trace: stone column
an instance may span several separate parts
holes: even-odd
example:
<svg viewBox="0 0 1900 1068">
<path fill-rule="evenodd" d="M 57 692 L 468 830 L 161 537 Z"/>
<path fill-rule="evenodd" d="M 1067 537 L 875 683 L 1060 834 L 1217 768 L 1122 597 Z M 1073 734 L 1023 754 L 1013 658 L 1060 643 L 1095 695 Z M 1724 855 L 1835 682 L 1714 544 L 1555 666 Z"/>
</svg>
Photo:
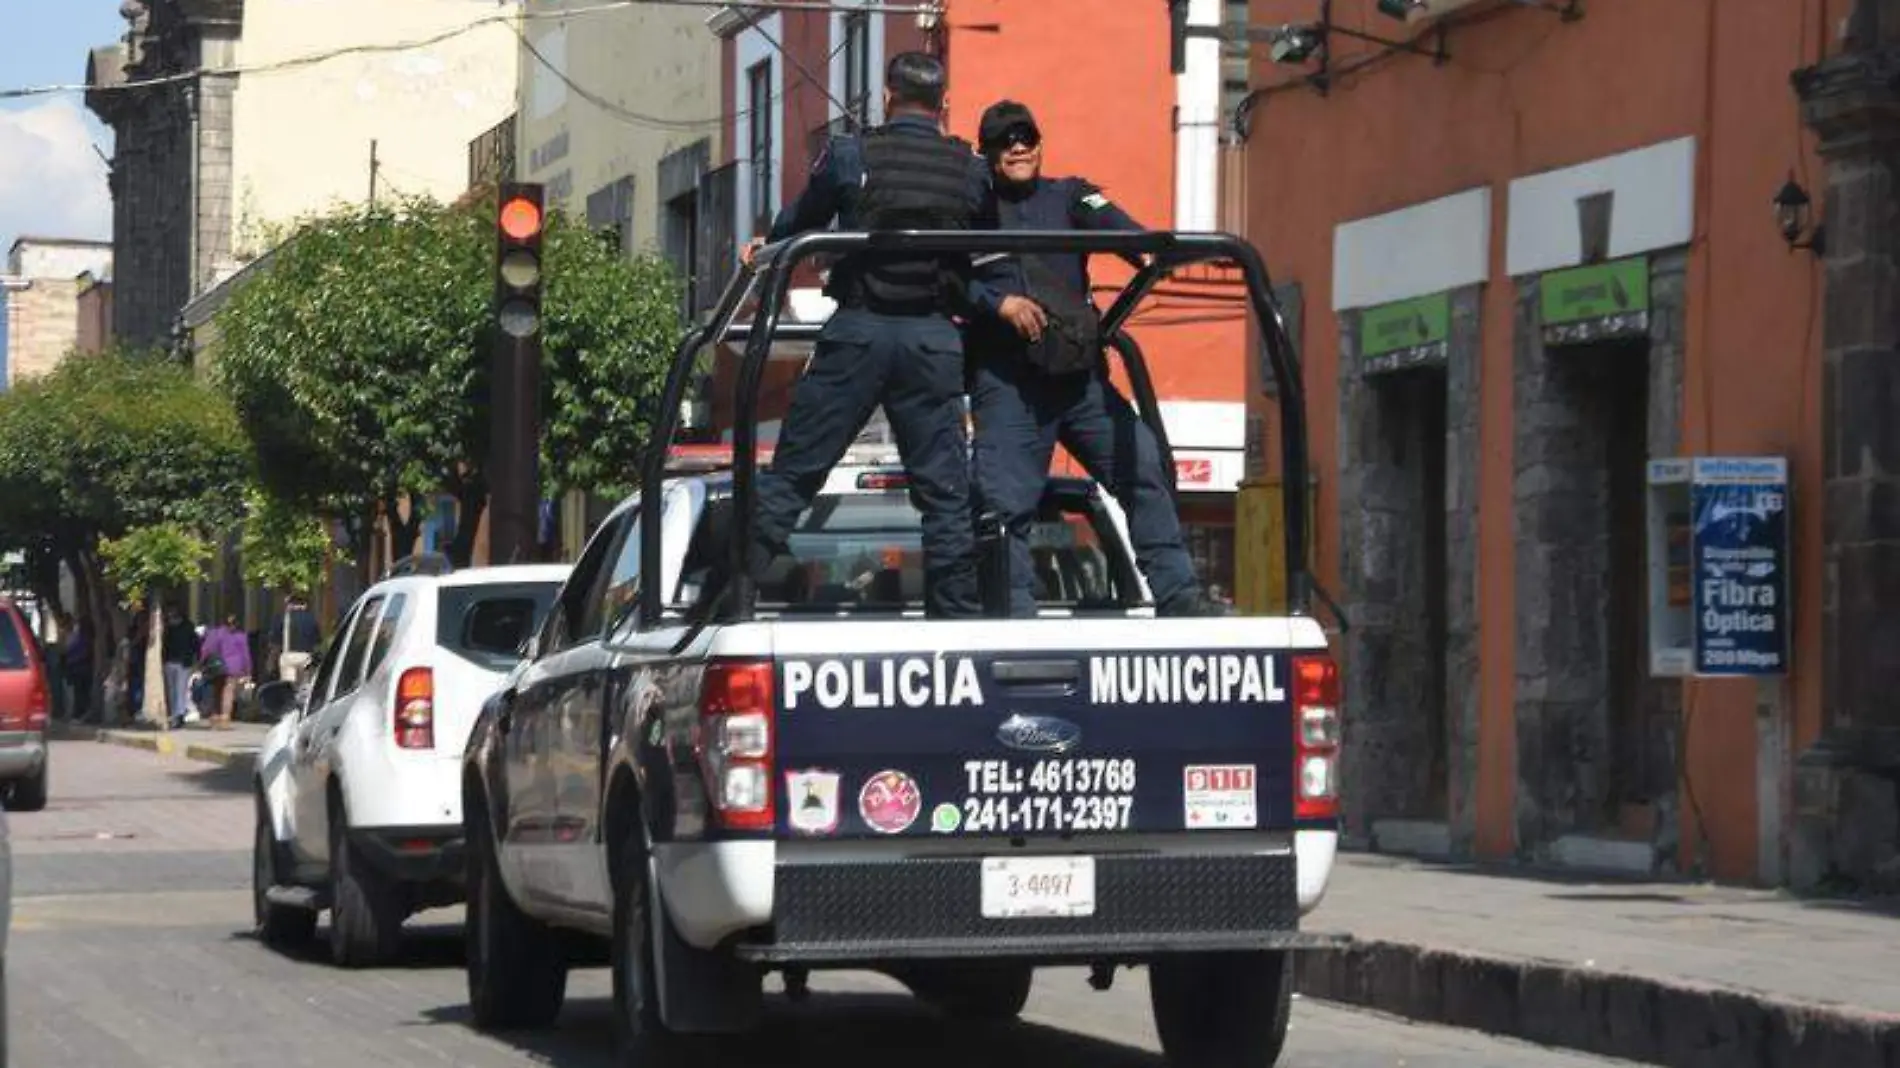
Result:
<svg viewBox="0 0 1900 1068">
<path fill-rule="evenodd" d="M 1823 656 L 1823 734 L 1820 744 L 1799 759 L 1791 878 L 1797 885 L 1829 878 L 1864 884 L 1895 867 L 1895 775 L 1900 762 L 1900 560 L 1900 299 L 1900 34 L 1900 0 L 1862 0 L 1849 22 L 1845 52 L 1792 76 L 1807 122 L 1819 135 L 1826 171 L 1822 196 L 1826 225 L 1822 419 L 1825 498 L 1811 506 L 1824 507 Z"/>
</svg>

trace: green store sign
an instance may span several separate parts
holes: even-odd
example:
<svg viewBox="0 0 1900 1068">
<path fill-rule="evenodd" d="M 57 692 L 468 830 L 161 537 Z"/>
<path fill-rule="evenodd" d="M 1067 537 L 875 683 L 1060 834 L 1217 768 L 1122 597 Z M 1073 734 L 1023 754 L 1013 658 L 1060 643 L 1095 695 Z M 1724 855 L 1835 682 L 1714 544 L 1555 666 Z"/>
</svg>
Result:
<svg viewBox="0 0 1900 1068">
<path fill-rule="evenodd" d="M 1647 335 L 1649 324 L 1649 265 L 1646 257 L 1639 257 L 1546 273 L 1541 278 L 1541 314 L 1546 345 L 1580 344 L 1602 339 Z"/>
<path fill-rule="evenodd" d="M 1360 313 L 1360 347 L 1368 373 L 1398 370 L 1415 366 L 1442 365 L 1446 362 L 1450 320 L 1450 294 L 1441 292 L 1434 294 L 1367 308 Z"/>
</svg>

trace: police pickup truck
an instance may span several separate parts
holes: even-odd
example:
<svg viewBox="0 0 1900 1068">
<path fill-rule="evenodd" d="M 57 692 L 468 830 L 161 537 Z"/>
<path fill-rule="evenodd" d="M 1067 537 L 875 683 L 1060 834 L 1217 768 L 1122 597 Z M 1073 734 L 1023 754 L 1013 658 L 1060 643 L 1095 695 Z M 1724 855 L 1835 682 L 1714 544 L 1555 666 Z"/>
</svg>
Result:
<svg viewBox="0 0 1900 1068">
<path fill-rule="evenodd" d="M 1104 990 L 1120 966 L 1145 965 L 1161 1046 L 1176 1064 L 1271 1065 L 1286 1033 L 1292 985 L 1289 953 L 1328 940 L 1300 932 L 1301 917 L 1321 900 L 1333 863 L 1337 828 L 1338 672 L 1313 617 L 1156 618 L 1115 501 L 1088 480 L 1052 479 L 1032 536 L 1039 619 L 924 620 L 919 520 L 894 457 L 846 456 L 765 574 L 729 580 L 745 537 L 753 448 L 744 405 L 730 469 L 682 471 L 679 454 L 649 460 L 641 494 L 622 503 L 592 534 L 522 663 L 484 707 L 464 755 L 469 990 L 474 1021 L 484 1028 L 547 1026 L 560 1012 L 568 968 L 607 948 L 620 1032 L 634 1058 L 751 1029 L 761 1018 L 763 976 L 775 970 L 795 997 L 814 968 L 883 970 L 950 1015 L 999 1020 L 1021 1012 L 1038 965 L 1084 965 Z M 678 411 L 681 373 L 674 374 L 661 410 Z"/>
</svg>

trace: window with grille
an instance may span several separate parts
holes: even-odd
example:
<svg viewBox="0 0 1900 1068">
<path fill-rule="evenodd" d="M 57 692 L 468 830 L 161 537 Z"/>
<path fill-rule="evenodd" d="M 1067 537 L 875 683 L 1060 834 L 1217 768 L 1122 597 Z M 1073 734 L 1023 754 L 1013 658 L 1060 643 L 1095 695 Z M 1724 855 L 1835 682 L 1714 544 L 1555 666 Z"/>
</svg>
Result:
<svg viewBox="0 0 1900 1068">
<path fill-rule="evenodd" d="M 750 67 L 747 74 L 748 92 L 750 179 L 750 207 L 755 235 L 765 235 L 773 222 L 771 187 L 773 171 L 771 64 L 769 59 Z"/>
</svg>

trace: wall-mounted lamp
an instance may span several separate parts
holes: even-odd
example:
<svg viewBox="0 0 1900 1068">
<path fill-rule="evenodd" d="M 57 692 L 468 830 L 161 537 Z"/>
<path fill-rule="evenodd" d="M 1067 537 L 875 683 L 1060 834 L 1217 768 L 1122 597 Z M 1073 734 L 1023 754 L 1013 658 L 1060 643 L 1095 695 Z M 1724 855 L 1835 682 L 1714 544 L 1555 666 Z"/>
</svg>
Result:
<svg viewBox="0 0 1900 1068">
<path fill-rule="evenodd" d="M 1812 210 L 1811 200 L 1807 192 L 1791 175 L 1773 199 L 1778 227 L 1790 250 L 1806 249 L 1817 255 L 1825 254 L 1825 226 L 1817 223 L 1810 226 Z"/>
</svg>

